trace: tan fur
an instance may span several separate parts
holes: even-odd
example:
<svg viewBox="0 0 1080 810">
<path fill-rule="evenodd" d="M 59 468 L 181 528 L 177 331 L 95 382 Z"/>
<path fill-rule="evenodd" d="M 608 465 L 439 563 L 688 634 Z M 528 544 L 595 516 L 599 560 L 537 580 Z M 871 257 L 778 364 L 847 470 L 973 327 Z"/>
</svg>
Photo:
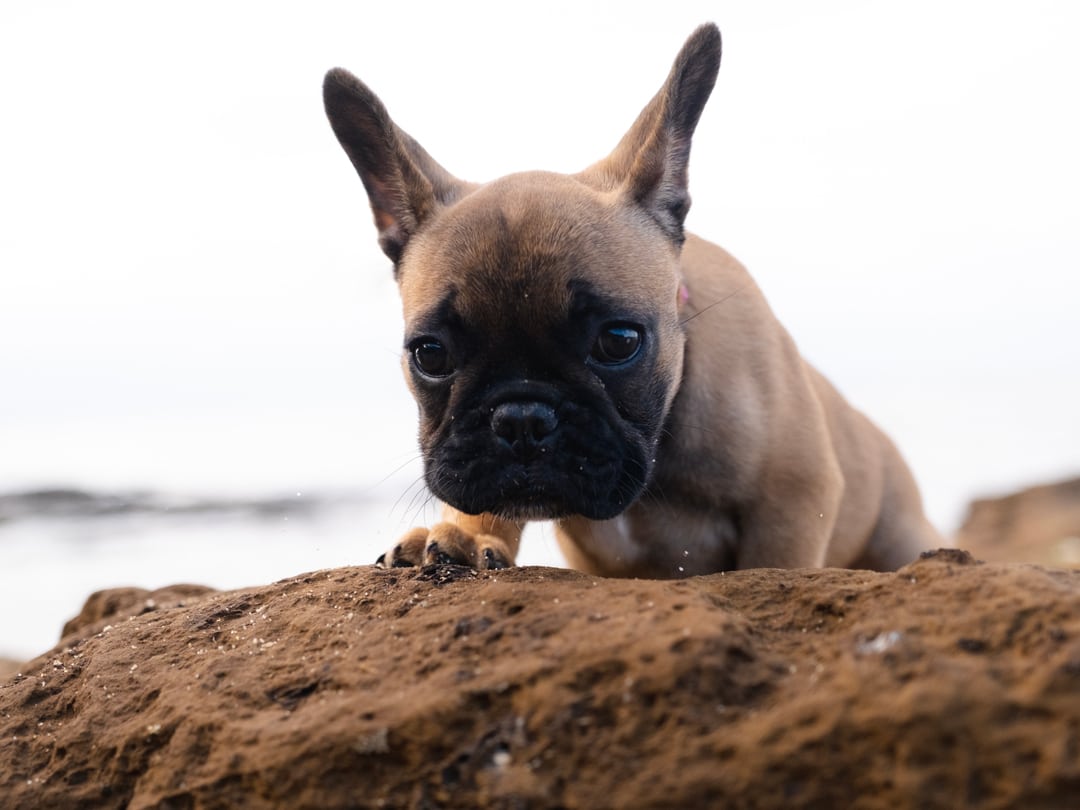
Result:
<svg viewBox="0 0 1080 810">
<path fill-rule="evenodd" d="M 719 33 L 705 25 L 686 44 L 666 82 L 610 156 L 575 176 L 530 171 L 480 185 L 455 180 L 394 124 L 374 94 L 349 74 L 337 69 L 327 75 L 326 102 L 331 123 L 367 187 L 384 251 L 394 260 L 404 308 L 406 335 L 455 335 L 477 347 L 474 355 L 455 345 L 436 347 L 462 366 L 434 379 L 418 372 L 408 352 L 402 363 L 421 408 L 420 441 L 431 475 L 442 476 L 453 493 L 469 484 L 452 478 L 442 454 L 449 445 L 496 429 L 468 398 L 486 395 L 483 374 L 491 374 L 493 388 L 509 377 L 523 391 L 543 386 L 537 410 L 553 423 L 525 437 L 539 448 L 548 430 L 564 430 L 553 403 L 568 399 L 614 429 L 631 453 L 648 449 L 645 488 L 609 520 L 555 514 L 558 538 L 568 560 L 576 568 L 604 575 L 674 577 L 740 567 L 862 566 L 893 569 L 939 541 L 926 519 L 911 475 L 892 443 L 803 360 L 745 269 L 720 247 L 682 232 L 690 138 L 719 66 Z M 475 516 L 447 506 L 442 524 L 412 531 L 383 559 L 388 566 L 453 561 L 488 569 L 513 564 L 530 503 L 523 498 Z M 616 313 L 648 313 L 647 358 L 656 377 L 642 380 L 636 366 L 597 368 L 594 380 L 580 358 L 559 355 L 558 331 L 592 328 L 574 319 L 575 286 L 584 282 Z M 647 435 L 605 413 L 637 404 L 630 392 L 651 392 L 663 388 L 654 404 L 662 431 Z M 508 455 L 509 462 L 547 470 L 548 459 L 529 460 Z M 531 347 L 551 344 L 539 359 L 526 359 Z M 497 356 L 502 344 L 518 349 Z M 544 365 L 558 361 L 559 374 Z"/>
</svg>

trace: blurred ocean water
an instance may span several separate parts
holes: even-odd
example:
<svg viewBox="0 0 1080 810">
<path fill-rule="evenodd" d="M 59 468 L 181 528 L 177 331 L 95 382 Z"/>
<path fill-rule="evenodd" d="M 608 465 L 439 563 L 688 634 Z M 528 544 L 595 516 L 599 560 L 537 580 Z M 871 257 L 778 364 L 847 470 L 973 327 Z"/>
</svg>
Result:
<svg viewBox="0 0 1080 810">
<path fill-rule="evenodd" d="M 279 498 L 243 502 L 167 497 L 154 493 L 94 493 L 77 490 L 45 490 L 0 497 L 0 550 L 6 562 L 0 570 L 0 609 L 4 618 L 0 654 L 18 659 L 35 655 L 57 642 L 63 622 L 77 613 L 88 594 L 99 589 L 129 585 L 154 589 L 177 581 L 229 588 L 274 581 L 300 571 L 371 561 L 364 544 L 349 540 L 376 532 L 378 505 L 345 499 Z"/>
</svg>

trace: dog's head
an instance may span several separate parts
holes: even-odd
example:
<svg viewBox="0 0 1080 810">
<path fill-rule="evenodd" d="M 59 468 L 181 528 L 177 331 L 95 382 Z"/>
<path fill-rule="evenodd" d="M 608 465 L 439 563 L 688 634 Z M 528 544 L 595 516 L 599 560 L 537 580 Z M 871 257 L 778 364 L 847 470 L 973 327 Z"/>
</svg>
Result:
<svg viewBox="0 0 1080 810">
<path fill-rule="evenodd" d="M 680 382 L 685 341 L 678 316 L 680 289 L 679 254 L 688 204 L 687 167 L 691 136 L 717 76 L 721 36 L 714 25 L 700 27 L 684 45 L 666 82 L 609 157 L 573 176 L 528 171 L 478 186 L 453 177 L 392 121 L 381 102 L 365 85 L 341 68 L 328 72 L 323 92 L 330 123 L 367 189 L 382 249 L 393 261 L 405 315 L 404 372 L 420 408 L 420 440 L 428 485 L 439 498 L 467 514 L 492 513 L 511 519 L 552 518 L 576 514 L 603 520 L 619 514 L 641 494 L 649 479 L 664 422 Z"/>
</svg>

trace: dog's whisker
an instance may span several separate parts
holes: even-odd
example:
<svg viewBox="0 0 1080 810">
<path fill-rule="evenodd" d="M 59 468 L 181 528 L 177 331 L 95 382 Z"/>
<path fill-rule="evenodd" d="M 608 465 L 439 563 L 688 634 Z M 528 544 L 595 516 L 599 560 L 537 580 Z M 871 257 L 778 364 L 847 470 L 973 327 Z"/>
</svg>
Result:
<svg viewBox="0 0 1080 810">
<path fill-rule="evenodd" d="M 738 287 L 735 290 L 701 309 L 688 317 L 680 321 L 680 326 L 684 326 L 691 321 L 729 300 L 743 290 L 743 287 Z"/>
<path fill-rule="evenodd" d="M 428 508 L 436 498 L 429 490 L 421 489 L 413 497 L 410 502 L 409 509 L 412 513 L 411 522 L 416 523 L 424 522 L 422 518 Z"/>
<path fill-rule="evenodd" d="M 374 488 L 382 485 L 399 472 L 423 457 L 419 454 L 414 454 L 389 472 L 382 478 L 375 483 L 371 488 Z"/>
<path fill-rule="evenodd" d="M 714 428 L 701 425 L 682 422 L 675 422 L 671 424 L 683 430 L 690 430 L 708 434 L 711 435 L 720 435 L 720 432 Z M 665 435 L 674 436 L 670 432 Z"/>
<path fill-rule="evenodd" d="M 402 500 L 406 495 L 410 495 L 408 503 L 403 509 L 403 520 L 409 512 L 413 512 L 418 500 L 422 499 L 427 492 L 426 482 L 422 476 L 412 482 L 406 490 L 402 494 L 395 505 L 395 511 Z"/>
<path fill-rule="evenodd" d="M 414 477 L 408 484 L 403 492 L 407 492 L 411 490 L 416 484 L 424 481 L 424 476 L 422 471 L 418 476 Z"/>
</svg>

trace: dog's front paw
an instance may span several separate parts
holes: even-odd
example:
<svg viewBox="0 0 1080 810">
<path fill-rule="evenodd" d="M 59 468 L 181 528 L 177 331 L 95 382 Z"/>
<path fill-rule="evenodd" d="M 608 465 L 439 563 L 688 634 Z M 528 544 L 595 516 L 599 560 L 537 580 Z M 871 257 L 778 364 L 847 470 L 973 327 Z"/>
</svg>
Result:
<svg viewBox="0 0 1080 810">
<path fill-rule="evenodd" d="M 479 570 L 501 570 L 513 566 L 513 555 L 503 539 L 489 534 L 470 534 L 453 523 L 441 522 L 430 528 L 417 528 L 410 531 L 389 551 L 379 557 L 375 566 L 388 568 L 438 564 L 467 566 Z"/>
</svg>

